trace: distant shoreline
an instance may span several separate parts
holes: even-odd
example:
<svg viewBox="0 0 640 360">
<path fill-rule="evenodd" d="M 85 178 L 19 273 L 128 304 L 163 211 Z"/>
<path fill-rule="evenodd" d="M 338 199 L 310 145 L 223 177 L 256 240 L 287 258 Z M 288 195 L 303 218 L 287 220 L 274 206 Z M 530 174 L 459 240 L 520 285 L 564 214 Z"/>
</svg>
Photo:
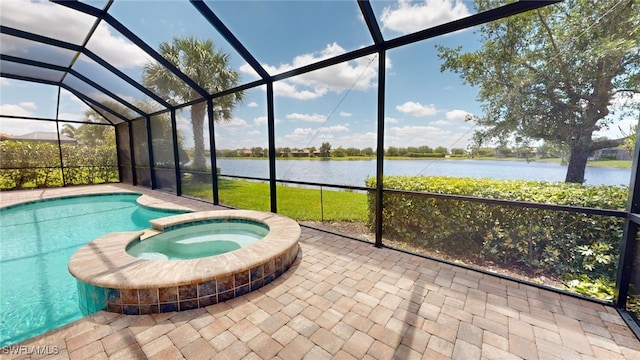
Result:
<svg viewBox="0 0 640 360">
<path fill-rule="evenodd" d="M 391 156 L 393 157 L 386 157 L 385 160 L 423 160 L 427 161 L 454 160 L 473 160 L 482 161 L 486 160 L 503 161 L 544 162 L 557 163 L 561 163 L 563 159 L 557 158 L 533 159 L 529 159 L 509 157 L 504 158 L 486 157 L 479 157 L 475 158 L 461 157 L 429 158 L 426 158 Z M 326 158 L 322 157 L 277 157 L 276 160 L 290 160 L 294 161 L 299 160 L 326 161 L 330 161 L 376 160 L 376 156 L 346 156 L 344 157 L 330 157 Z M 632 165 L 632 160 L 599 160 L 597 161 L 589 161 L 587 164 L 588 167 L 606 167 L 626 169 L 631 169 Z M 218 159 L 249 160 L 267 160 L 267 157 L 218 157 Z"/>
</svg>

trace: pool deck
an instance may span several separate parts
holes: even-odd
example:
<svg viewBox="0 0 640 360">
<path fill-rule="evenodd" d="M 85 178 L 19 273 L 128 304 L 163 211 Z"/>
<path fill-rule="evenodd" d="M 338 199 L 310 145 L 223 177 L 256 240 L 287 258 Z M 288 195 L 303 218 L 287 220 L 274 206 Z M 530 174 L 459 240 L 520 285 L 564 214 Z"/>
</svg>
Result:
<svg viewBox="0 0 640 360">
<path fill-rule="evenodd" d="M 0 358 L 40 358 L 35 352 L 50 353 L 46 358 L 75 359 L 328 359 L 609 359 L 640 359 L 640 342 L 626 325 L 614 308 L 400 252 L 303 227 L 300 242 L 301 254 L 288 271 L 268 285 L 241 297 L 201 309 L 151 315 L 121 315 L 102 311 L 51 332 L 15 345 L 0 352 Z M 213 205 L 142 188 L 116 184 L 27 191 L 0 192 L 0 206 L 55 196 L 120 191 L 141 192 L 151 204 L 202 210 L 216 209 Z M 8 355 L 9 350 L 19 354 Z"/>
</svg>

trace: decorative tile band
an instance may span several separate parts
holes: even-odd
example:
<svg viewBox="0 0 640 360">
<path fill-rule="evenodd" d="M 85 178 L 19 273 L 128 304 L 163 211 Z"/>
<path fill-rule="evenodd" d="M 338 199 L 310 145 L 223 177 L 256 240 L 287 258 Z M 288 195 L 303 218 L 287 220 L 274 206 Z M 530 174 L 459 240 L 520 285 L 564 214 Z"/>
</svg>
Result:
<svg viewBox="0 0 640 360">
<path fill-rule="evenodd" d="M 181 286 L 141 289 L 126 289 L 106 288 L 90 284 L 77 280 L 79 306 L 83 314 L 87 315 L 100 310 L 130 315 L 138 315 L 191 310 L 223 302 L 246 294 L 267 285 L 287 271 L 298 256 L 298 246 L 297 244 L 283 254 L 262 264 L 245 271 L 216 279 Z"/>
<path fill-rule="evenodd" d="M 210 219 L 205 219 L 183 223 L 178 224 L 165 227 L 163 230 L 164 231 L 176 230 L 182 228 L 196 225 L 200 225 L 218 223 L 232 223 L 249 224 L 259 226 L 266 230 L 269 230 L 269 227 L 265 224 L 261 222 L 249 219 L 233 218 L 214 218 Z"/>
<path fill-rule="evenodd" d="M 155 231 L 163 232 L 177 227 L 192 226 L 209 222 L 258 222 L 270 230 L 263 238 L 248 246 L 222 254 L 185 260 L 166 261 L 142 259 L 128 254 L 125 249 L 133 242 L 140 241 L 141 232 L 123 232 L 106 234 L 82 247 L 69 260 L 69 272 L 78 280 L 79 305 L 83 312 L 90 313 L 101 309 L 126 314 L 146 314 L 193 309 L 228 300 L 245 294 L 268 284 L 288 270 L 299 254 L 300 224 L 289 218 L 271 213 L 248 210 L 214 210 L 182 214 L 151 220 Z"/>
</svg>

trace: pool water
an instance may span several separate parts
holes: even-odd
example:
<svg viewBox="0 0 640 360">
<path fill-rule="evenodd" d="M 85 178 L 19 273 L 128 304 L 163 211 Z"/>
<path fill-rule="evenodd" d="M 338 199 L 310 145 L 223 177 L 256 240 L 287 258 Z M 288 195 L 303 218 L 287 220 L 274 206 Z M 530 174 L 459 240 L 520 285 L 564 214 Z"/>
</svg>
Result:
<svg viewBox="0 0 640 360">
<path fill-rule="evenodd" d="M 76 280 L 67 271 L 68 262 L 72 254 L 83 245 L 109 232 L 142 230 L 150 227 L 148 220 L 177 214 L 177 211 L 162 211 L 142 207 L 135 203 L 140 194 L 111 194 L 47 200 L 15 206 L 0 210 L 0 347 L 12 344 L 46 332 L 83 317 L 78 305 Z"/>
<path fill-rule="evenodd" d="M 269 231 L 268 227 L 260 223 L 249 222 L 245 220 L 232 221 L 233 218 L 204 224 L 184 226 L 174 230 L 167 231 L 144 240 L 135 241 L 128 246 L 126 250 L 130 255 L 149 260 L 184 260 L 217 255 L 239 249 L 252 244 L 266 236 Z"/>
</svg>

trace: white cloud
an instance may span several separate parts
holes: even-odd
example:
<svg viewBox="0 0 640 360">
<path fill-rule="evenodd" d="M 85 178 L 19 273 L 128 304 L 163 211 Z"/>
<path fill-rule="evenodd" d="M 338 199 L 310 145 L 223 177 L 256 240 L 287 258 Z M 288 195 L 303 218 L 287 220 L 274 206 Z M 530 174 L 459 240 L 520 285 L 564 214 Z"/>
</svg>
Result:
<svg viewBox="0 0 640 360">
<path fill-rule="evenodd" d="M 268 121 L 267 120 L 269 119 L 265 116 L 260 117 L 254 118 L 254 124 L 258 126 L 266 126 Z M 275 123 L 277 124 L 282 123 L 282 120 L 276 119 L 275 118 Z"/>
<path fill-rule="evenodd" d="M 613 119 L 609 125 L 594 133 L 593 137 L 606 137 L 610 139 L 615 139 L 624 137 L 630 133 L 632 126 L 638 125 L 638 120 L 640 116 L 639 110 L 632 110 L 633 108 L 637 109 L 640 104 L 640 94 L 621 94 L 615 95 L 609 106 L 611 114 L 608 119 Z"/>
<path fill-rule="evenodd" d="M 327 93 L 327 88 L 316 88 L 312 90 L 300 90 L 296 85 L 290 84 L 285 81 L 279 81 L 274 83 L 274 96 L 292 98 L 300 100 L 306 100 L 315 99 L 320 97 Z"/>
<path fill-rule="evenodd" d="M 295 147 L 302 147 L 313 146 L 313 144 L 308 144 L 311 139 L 319 144 L 324 141 L 328 141 L 335 138 L 334 134 L 342 133 L 346 133 L 350 131 L 348 124 L 343 125 L 337 125 L 329 127 L 315 128 L 296 128 L 291 133 L 284 136 L 286 146 Z"/>
<path fill-rule="evenodd" d="M 63 112 L 59 114 L 59 119 L 64 120 L 70 120 L 81 121 L 85 119 L 85 118 L 84 114 L 80 113 L 64 112 Z"/>
<path fill-rule="evenodd" d="M 30 117 L 28 116 L 33 116 L 34 112 L 37 108 L 36 104 L 32 102 L 22 102 L 18 104 L 4 104 L 0 105 L 0 114 L 4 115 L 23 116 Z"/>
<path fill-rule="evenodd" d="M 23 30 L 27 30 L 34 33 L 75 43 L 80 45 L 84 38 L 95 21 L 96 18 L 68 8 L 53 3 L 41 1 L 2 1 L 0 4 L 0 19 L 3 25 Z"/>
<path fill-rule="evenodd" d="M 384 8 L 381 18 L 383 24 L 383 28 L 404 34 L 412 33 L 438 25 L 469 16 L 471 12 L 461 0 L 425 0 L 421 3 L 412 3 L 406 0 L 399 0 L 397 4 L 390 6 Z"/>
<path fill-rule="evenodd" d="M 352 115 L 352 113 L 341 111 L 339 114 L 339 116 L 344 117 L 351 117 Z"/>
<path fill-rule="evenodd" d="M 389 117 L 385 117 L 385 123 L 390 124 L 396 124 L 400 122 L 400 120 L 395 118 Z"/>
<path fill-rule="evenodd" d="M 254 108 L 260 106 L 255 102 L 251 102 L 246 105 L 250 108 Z"/>
<path fill-rule="evenodd" d="M 327 118 L 325 115 L 317 114 L 308 114 L 292 113 L 286 115 L 286 118 L 292 120 L 302 121 L 307 122 L 316 122 L 321 123 L 325 122 Z"/>
<path fill-rule="evenodd" d="M 284 146 L 297 147 L 305 147 L 309 145 L 307 143 L 311 138 L 315 134 L 316 130 L 311 128 L 295 128 L 291 133 L 284 135 L 284 141 L 277 141 Z"/>
<path fill-rule="evenodd" d="M 440 146 L 448 148 L 455 147 L 463 148 L 467 146 L 473 134 L 467 131 L 468 127 L 451 128 L 451 124 L 442 127 L 430 125 L 426 126 L 413 126 L 391 127 L 385 131 L 385 148 L 392 146 L 398 147 L 419 146 L 426 145 L 434 148 Z"/>
<path fill-rule="evenodd" d="M 119 36 L 114 35 L 104 22 L 101 22 L 86 47 L 97 54 L 110 64 L 116 67 L 121 68 L 142 67 L 147 64 L 155 62 L 148 54 L 138 47 L 124 38 Z"/>
<path fill-rule="evenodd" d="M 324 133 L 329 133 L 344 132 L 348 132 L 349 130 L 348 124 L 344 125 L 337 125 L 328 127 L 324 127 L 319 129 L 319 132 Z"/>
<path fill-rule="evenodd" d="M 376 54 L 307 73 L 274 83 L 274 92 L 276 96 L 305 100 L 318 98 L 330 91 L 338 93 L 351 88 L 363 91 L 374 87 L 377 79 L 377 67 Z M 299 55 L 293 58 L 291 62 L 274 66 L 267 64 L 263 64 L 264 68 L 271 74 L 278 74 L 340 55 L 347 51 L 335 42 L 328 45 L 321 51 Z M 256 74 L 247 64 L 240 67 L 240 71 L 249 75 Z M 392 64 L 388 60 L 386 66 L 390 68 Z"/>
<path fill-rule="evenodd" d="M 335 126 L 319 128 L 320 129 L 308 128 L 296 128 L 292 133 L 292 135 L 298 136 L 302 135 L 306 136 L 311 135 L 318 133 L 326 133 L 345 132 L 349 132 L 349 127 L 345 125 L 335 125 Z"/>
<path fill-rule="evenodd" d="M 0 22 L 4 25 L 77 44 L 81 44 L 95 22 L 96 18 L 68 8 L 64 6 L 44 1 L 2 1 L 0 5 Z M 151 61 L 150 57 L 142 50 L 121 36 L 114 34 L 105 23 L 101 21 L 87 46 L 109 63 L 117 67 L 125 68 L 141 66 Z M 16 46 L 23 46 L 23 43 L 15 44 L 5 41 L 2 46 L 8 48 Z"/>
<path fill-rule="evenodd" d="M 253 70 L 253 69 L 249 64 L 245 62 L 243 65 L 239 66 L 239 71 L 242 73 L 249 75 L 251 78 L 256 79 L 260 78 L 259 74 Z"/>
<path fill-rule="evenodd" d="M 467 117 L 472 115 L 468 112 L 463 110 L 452 110 L 447 112 L 446 113 L 446 118 L 449 120 L 466 120 Z"/>
<path fill-rule="evenodd" d="M 420 138 L 421 137 L 431 137 L 435 134 L 443 134 L 448 132 L 437 127 L 431 126 L 404 126 L 402 127 L 392 127 L 388 129 L 388 132 L 397 136 L 412 136 Z"/>
<path fill-rule="evenodd" d="M 215 127 L 224 129 L 234 132 L 232 131 L 237 131 L 243 129 L 250 127 L 249 126 L 246 120 L 234 117 L 229 121 L 228 121 L 221 122 L 215 125 L 217 126 Z"/>
<path fill-rule="evenodd" d="M 254 124 L 259 126 L 266 125 L 268 120 L 269 119 L 265 116 L 261 117 L 254 118 Z"/>
<path fill-rule="evenodd" d="M 295 128 L 291 135 L 296 136 L 302 136 L 313 135 L 316 131 L 316 129 L 308 128 Z"/>
<path fill-rule="evenodd" d="M 611 108 L 617 111 L 622 109 L 626 107 L 631 107 L 640 105 L 640 93 L 635 93 L 631 94 L 627 93 L 617 93 L 613 98 L 611 102 L 610 108 Z"/>
<path fill-rule="evenodd" d="M 436 114 L 436 110 L 434 105 L 423 105 L 417 102 L 413 102 L 409 101 L 401 105 L 396 106 L 396 109 L 401 112 L 407 114 L 417 117 L 421 117 L 432 116 Z"/>
<path fill-rule="evenodd" d="M 367 132 L 365 133 L 360 133 L 342 137 L 336 140 L 335 147 L 341 146 L 345 148 L 352 147 L 362 149 L 367 147 L 376 148 L 377 136 L 375 132 Z"/>
<path fill-rule="evenodd" d="M 638 120 L 634 119 L 628 118 L 619 121 L 599 131 L 593 133 L 593 137 L 606 137 L 610 139 L 616 139 L 624 137 L 632 132 L 632 127 L 638 124 Z"/>
<path fill-rule="evenodd" d="M 26 121 L 22 119 L 5 118 L 0 115 L 0 133 L 12 135 L 23 135 L 27 133 L 40 131 L 51 132 L 55 132 L 56 130 L 55 123 L 46 121 Z"/>
</svg>

